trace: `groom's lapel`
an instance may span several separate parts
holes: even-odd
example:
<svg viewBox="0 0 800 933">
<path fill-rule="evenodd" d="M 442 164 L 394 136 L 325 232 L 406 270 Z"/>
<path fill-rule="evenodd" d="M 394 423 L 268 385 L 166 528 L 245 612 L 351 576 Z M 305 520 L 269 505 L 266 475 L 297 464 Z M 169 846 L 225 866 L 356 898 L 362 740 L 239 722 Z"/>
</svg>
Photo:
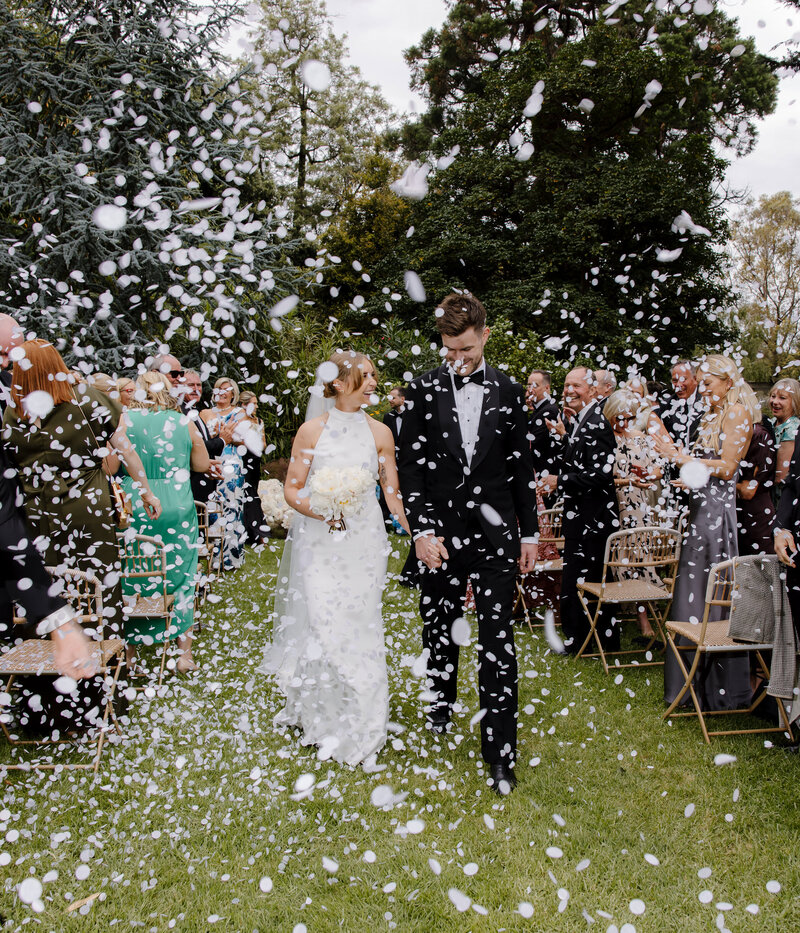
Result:
<svg viewBox="0 0 800 933">
<path fill-rule="evenodd" d="M 461 432 L 456 409 L 451 376 L 446 367 L 441 367 L 433 381 L 439 422 L 442 432 L 442 436 L 446 446 L 454 456 L 462 465 L 466 465 Z"/>
<path fill-rule="evenodd" d="M 473 455 L 470 469 L 474 471 L 490 450 L 493 443 L 496 439 L 500 413 L 500 389 L 496 371 L 487 364 L 485 370 L 484 393 L 483 406 L 478 431 L 478 438 Z"/>
</svg>

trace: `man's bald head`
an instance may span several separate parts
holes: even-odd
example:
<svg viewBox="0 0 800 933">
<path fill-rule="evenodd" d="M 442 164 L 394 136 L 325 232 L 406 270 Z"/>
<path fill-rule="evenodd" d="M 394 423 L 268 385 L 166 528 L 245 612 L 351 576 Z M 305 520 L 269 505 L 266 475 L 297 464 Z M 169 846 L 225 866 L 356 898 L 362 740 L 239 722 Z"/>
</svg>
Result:
<svg viewBox="0 0 800 933">
<path fill-rule="evenodd" d="M 12 349 L 21 345 L 24 341 L 24 332 L 22 328 L 14 318 L 9 315 L 4 313 L 0 313 L 0 368 L 5 370 L 9 365 L 9 354 Z"/>
</svg>

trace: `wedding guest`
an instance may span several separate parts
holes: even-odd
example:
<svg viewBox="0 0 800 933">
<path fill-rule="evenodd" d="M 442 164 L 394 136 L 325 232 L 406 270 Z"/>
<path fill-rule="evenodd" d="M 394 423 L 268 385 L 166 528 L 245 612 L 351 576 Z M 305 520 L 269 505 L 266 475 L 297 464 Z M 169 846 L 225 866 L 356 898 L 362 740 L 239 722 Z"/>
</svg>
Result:
<svg viewBox="0 0 800 933">
<path fill-rule="evenodd" d="M 699 392 L 707 407 L 696 440 L 688 452 L 657 437 L 655 444 L 657 452 L 681 469 L 682 483 L 688 490 L 690 507 L 677 571 L 671 615 L 674 619 L 699 623 L 703 617 L 706 585 L 711 567 L 717 563 L 738 556 L 738 541 L 735 497 L 737 474 L 752 437 L 753 415 L 759 404 L 731 358 L 720 355 L 709 355 L 699 365 Z M 712 711 L 736 709 L 748 704 L 751 693 L 749 657 L 715 652 L 699 675 L 695 687 L 704 709 Z M 665 662 L 664 674 L 665 702 L 672 703 L 683 687 L 684 678 L 675 657 L 668 653 Z M 722 617 L 718 606 L 709 617 L 712 621 Z"/>
<path fill-rule="evenodd" d="M 23 359 L 15 362 L 12 376 L 11 403 L 4 413 L 4 437 L 8 453 L 18 471 L 27 519 L 39 539 L 46 566 L 68 566 L 94 573 L 103 584 L 105 611 L 111 621 L 118 620 L 121 603 L 116 525 L 106 473 L 113 476 L 121 458 L 140 491 L 147 513 L 156 517 L 162 506 L 151 490 L 139 456 L 127 438 L 118 403 L 89 385 L 76 386 L 59 352 L 44 339 L 22 343 Z"/>
<path fill-rule="evenodd" d="M 614 481 L 618 499 L 621 528 L 634 528 L 655 524 L 657 517 L 648 494 L 662 473 L 655 451 L 653 439 L 634 426 L 640 401 L 638 396 L 627 390 L 619 390 L 609 396 L 603 409 L 603 414 L 611 425 L 615 437 L 616 449 L 614 468 Z M 638 607 L 638 618 L 641 634 L 648 639 L 655 637 L 647 610 L 643 607 Z M 644 568 L 638 575 L 649 582 L 658 583 L 658 578 L 653 568 Z M 620 579 L 630 578 L 630 574 L 620 571 Z"/>
<path fill-rule="evenodd" d="M 661 418 L 648 382 L 640 376 L 632 376 L 625 385 L 626 389 L 635 394 L 639 400 L 639 405 L 633 424 L 634 428 L 652 438 L 659 436 L 668 441 L 670 436 Z M 671 524 L 676 512 L 670 508 L 670 490 L 665 489 L 664 473 L 660 469 L 658 478 L 654 478 L 645 493 L 650 508 L 653 524 Z"/>
<path fill-rule="evenodd" d="M 383 417 L 383 423 L 389 427 L 395 440 L 395 448 L 399 443 L 399 437 L 402 424 L 402 420 L 405 409 L 406 389 L 400 385 L 396 385 L 388 392 L 388 397 L 390 409 Z"/>
<path fill-rule="evenodd" d="M 564 561 L 561 586 L 561 621 L 568 653 L 577 654 L 590 633 L 590 625 L 577 593 L 578 580 L 601 580 L 607 537 L 619 528 L 618 504 L 613 478 L 613 466 L 616 453 L 614 434 L 603 414 L 592 371 L 585 367 L 576 367 L 567 374 L 563 391 L 565 425 L 561 419 L 549 423 L 560 439 L 560 451 L 556 475 L 544 476 L 541 481 L 564 500 L 563 511 Z M 603 609 L 597 632 L 607 649 L 613 651 L 619 647 L 619 633 L 610 612 Z"/>
<path fill-rule="evenodd" d="M 736 485 L 736 499 L 739 554 L 774 553 L 773 534 L 775 511 L 772 498 L 775 471 L 776 451 L 775 440 L 771 422 L 763 417 L 760 405 L 756 405 L 750 413 L 753 423 L 753 434 L 748 448 L 740 467 L 739 478 Z"/>
<path fill-rule="evenodd" d="M 265 524 L 258 488 L 261 477 L 261 459 L 266 446 L 265 429 L 263 421 L 258 417 L 257 404 L 257 396 L 251 391 L 244 391 L 240 393 L 239 402 L 246 416 L 238 423 L 236 438 L 241 441 L 239 449 L 242 459 L 243 485 L 244 499 L 242 516 L 247 542 L 252 545 L 264 544 L 269 534 L 269 530 Z"/>
<path fill-rule="evenodd" d="M 179 388 L 182 393 L 180 404 L 182 412 L 188 416 L 201 435 L 211 462 L 209 472 L 191 471 L 191 481 L 193 496 L 196 501 L 207 503 L 210 497 L 217 487 L 218 482 L 221 477 L 219 459 L 226 445 L 223 439 L 210 433 L 208 426 L 199 415 L 202 398 L 202 381 L 198 372 L 190 369 L 185 371 L 183 379 L 179 380 Z"/>
<path fill-rule="evenodd" d="M 151 516 L 145 510 L 131 478 L 127 477 L 122 481 L 133 503 L 132 529 L 136 533 L 160 538 L 164 542 L 167 564 L 167 590 L 174 598 L 170 631 L 166 633 L 162 620 L 130 619 L 125 622 L 128 666 L 133 671 L 136 645 L 158 643 L 176 636 L 180 653 L 177 670 L 184 673 L 198 669 L 192 655 L 192 628 L 194 624 L 194 599 L 199 541 L 199 531 L 190 480 L 190 469 L 203 472 L 209 468 L 209 459 L 199 431 L 178 409 L 177 400 L 170 394 L 162 374 L 150 370 L 137 379 L 137 394 L 125 416 L 129 438 L 139 452 L 151 484 L 161 503 L 162 511 L 158 517 Z"/>
<path fill-rule="evenodd" d="M 617 379 L 612 371 L 605 369 L 598 369 L 594 371 L 594 376 L 596 396 L 601 409 L 604 405 L 604 400 L 608 398 L 617 388 Z"/>
<path fill-rule="evenodd" d="M 688 450 L 696 439 L 704 409 L 702 401 L 698 395 L 698 387 L 695 364 L 687 360 L 680 360 L 671 368 L 671 381 L 675 398 L 661 415 L 662 421 L 675 444 Z"/>
<path fill-rule="evenodd" d="M 223 553 L 223 566 L 227 571 L 241 566 L 242 552 L 245 533 L 242 519 L 244 495 L 243 489 L 244 481 L 242 469 L 242 459 L 239 453 L 239 444 L 235 439 L 236 425 L 246 416 L 239 404 L 239 388 L 235 381 L 225 376 L 215 381 L 212 407 L 201 412 L 200 416 L 205 423 L 211 435 L 220 437 L 225 445 L 220 457 L 222 476 L 218 486 L 222 509 L 221 520 L 224 524 Z"/>
<path fill-rule="evenodd" d="M 558 407 L 551 395 L 551 374 L 543 370 L 535 369 L 528 375 L 525 401 L 529 412 L 528 430 L 535 472 L 538 476 L 545 471 L 552 472 L 554 459 L 552 439 L 547 424 L 548 420 L 555 421 L 559 414 Z"/>
<path fill-rule="evenodd" d="M 116 385 L 120 402 L 123 408 L 128 407 L 136 391 L 136 384 L 135 380 L 129 377 L 121 377 L 116 380 Z"/>
<path fill-rule="evenodd" d="M 773 503 L 777 506 L 784 488 L 794 447 L 794 442 L 800 426 L 800 381 L 790 378 L 784 378 L 775 383 L 770 391 L 769 404 L 773 416 L 772 420 L 777 451 L 773 492 Z"/>
</svg>

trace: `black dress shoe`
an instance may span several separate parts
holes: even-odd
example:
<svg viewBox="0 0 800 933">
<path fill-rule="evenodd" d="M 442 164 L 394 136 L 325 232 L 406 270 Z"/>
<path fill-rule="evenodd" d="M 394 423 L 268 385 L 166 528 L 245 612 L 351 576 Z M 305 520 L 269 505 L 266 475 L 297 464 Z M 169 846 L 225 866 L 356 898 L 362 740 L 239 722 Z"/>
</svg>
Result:
<svg viewBox="0 0 800 933">
<path fill-rule="evenodd" d="M 490 785 L 497 795 L 504 796 L 510 794 L 517 784 L 517 780 L 512 769 L 503 760 L 493 763 L 490 768 L 491 772 Z"/>
<path fill-rule="evenodd" d="M 445 715 L 440 714 L 438 715 L 430 715 L 427 720 L 428 727 L 430 731 L 436 734 L 445 734 L 449 723 L 449 718 Z"/>
</svg>

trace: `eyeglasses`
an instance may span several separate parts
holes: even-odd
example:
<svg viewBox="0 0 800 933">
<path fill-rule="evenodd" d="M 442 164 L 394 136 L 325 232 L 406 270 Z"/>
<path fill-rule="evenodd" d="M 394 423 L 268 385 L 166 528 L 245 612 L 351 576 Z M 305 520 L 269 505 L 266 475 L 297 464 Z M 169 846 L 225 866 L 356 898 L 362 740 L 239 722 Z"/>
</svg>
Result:
<svg viewBox="0 0 800 933">
<path fill-rule="evenodd" d="M 168 374 L 173 378 L 182 378 L 185 374 L 185 370 L 179 369 L 181 370 L 170 370 Z"/>
</svg>

